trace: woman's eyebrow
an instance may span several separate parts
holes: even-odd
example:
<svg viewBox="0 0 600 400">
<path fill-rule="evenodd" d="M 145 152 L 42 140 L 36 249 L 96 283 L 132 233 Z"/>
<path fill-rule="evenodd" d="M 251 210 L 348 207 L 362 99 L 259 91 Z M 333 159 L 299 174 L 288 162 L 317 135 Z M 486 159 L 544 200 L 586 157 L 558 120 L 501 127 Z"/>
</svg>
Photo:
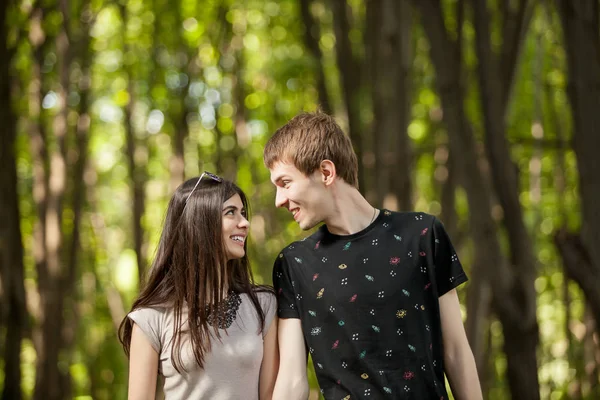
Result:
<svg viewBox="0 0 600 400">
<path fill-rule="evenodd" d="M 224 207 L 222 211 L 226 211 L 231 209 L 237 211 L 238 209 L 238 207 L 234 205 L 230 205 L 225 207 Z M 245 207 L 242 207 L 241 211 L 243 212 L 246 211 Z"/>
</svg>

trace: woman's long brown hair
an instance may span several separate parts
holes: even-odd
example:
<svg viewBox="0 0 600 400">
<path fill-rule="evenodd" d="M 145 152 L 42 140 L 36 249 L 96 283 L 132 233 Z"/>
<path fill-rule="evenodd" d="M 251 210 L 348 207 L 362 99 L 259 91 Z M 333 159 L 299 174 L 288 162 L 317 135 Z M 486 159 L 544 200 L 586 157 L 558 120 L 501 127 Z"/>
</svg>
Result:
<svg viewBox="0 0 600 400">
<path fill-rule="evenodd" d="M 219 328 L 210 326 L 207 321 L 208 310 L 217 310 L 224 299 L 224 287 L 239 293 L 246 293 L 252 301 L 261 324 L 261 333 L 264 329 L 265 316 L 256 294 L 257 291 L 272 291 L 269 287 L 255 285 L 247 255 L 239 259 L 227 260 L 222 233 L 222 204 L 237 193 L 240 197 L 244 208 L 249 212 L 247 198 L 241 189 L 227 179 L 220 182 L 205 177 L 193 191 L 199 178 L 191 178 L 178 187 L 169 203 L 163 228 L 156 255 L 145 284 L 130 309 L 172 307 L 174 311 L 173 336 L 171 355 L 175 369 L 180 373 L 185 369 L 181 356 L 182 342 L 190 340 L 198 367 L 203 367 L 205 358 L 211 347 L 211 330 L 220 341 Z M 127 355 L 129 355 L 133 321 L 126 316 L 119 326 L 119 338 Z M 182 327 L 187 322 L 186 332 L 182 334 Z M 186 205 L 186 199 L 192 191 L 191 195 Z M 182 315 L 187 309 L 187 315 Z"/>
</svg>

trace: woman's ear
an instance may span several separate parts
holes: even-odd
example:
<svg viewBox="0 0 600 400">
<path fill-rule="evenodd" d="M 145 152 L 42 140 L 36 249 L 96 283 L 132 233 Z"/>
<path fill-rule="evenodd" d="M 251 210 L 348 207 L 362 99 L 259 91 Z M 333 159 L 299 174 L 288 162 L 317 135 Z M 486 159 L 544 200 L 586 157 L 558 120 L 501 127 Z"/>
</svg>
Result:
<svg viewBox="0 0 600 400">
<path fill-rule="evenodd" d="M 323 160 L 320 165 L 319 169 L 321 174 L 322 181 L 326 186 L 333 184 L 337 176 L 335 164 L 330 160 Z"/>
</svg>

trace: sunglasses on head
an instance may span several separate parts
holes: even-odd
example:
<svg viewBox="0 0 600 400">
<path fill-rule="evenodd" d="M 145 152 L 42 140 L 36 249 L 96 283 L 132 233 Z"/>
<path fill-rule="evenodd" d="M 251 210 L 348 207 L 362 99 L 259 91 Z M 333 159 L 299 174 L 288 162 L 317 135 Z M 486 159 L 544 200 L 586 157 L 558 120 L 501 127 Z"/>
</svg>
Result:
<svg viewBox="0 0 600 400">
<path fill-rule="evenodd" d="M 207 171 L 204 171 L 200 176 L 198 180 L 190 193 L 187 197 L 185 201 L 185 205 L 187 202 L 192 194 L 195 190 L 199 184 L 200 182 L 205 176 L 217 182 L 221 183 L 223 180 L 222 178 L 218 176 Z"/>
</svg>

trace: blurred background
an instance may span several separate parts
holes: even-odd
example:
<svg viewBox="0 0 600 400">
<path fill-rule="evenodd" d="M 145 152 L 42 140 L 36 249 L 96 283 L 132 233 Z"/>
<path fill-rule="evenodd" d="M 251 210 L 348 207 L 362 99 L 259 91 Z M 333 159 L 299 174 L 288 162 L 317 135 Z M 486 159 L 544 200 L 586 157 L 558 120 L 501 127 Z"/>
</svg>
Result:
<svg viewBox="0 0 600 400">
<path fill-rule="evenodd" d="M 236 181 L 252 199 L 250 254 L 257 281 L 270 283 L 272 262 L 283 245 L 304 236 L 287 213 L 274 207 L 274 190 L 262 161 L 262 147 L 274 131 L 301 110 L 321 109 L 334 115 L 351 138 L 360 161 L 360 189 L 374 205 L 395 210 L 418 210 L 437 215 L 445 224 L 471 279 L 460 291 L 467 333 L 477 361 L 485 399 L 599 399 L 600 352 L 597 322 L 600 318 L 600 51 L 599 0 L 5 0 L 0 2 L 0 352 L 0 391 L 3 399 L 126 399 L 128 364 L 116 335 L 117 326 L 128 311 L 155 253 L 168 199 L 177 185 L 207 169 Z M 311 370 L 312 399 L 319 397 Z"/>
</svg>

